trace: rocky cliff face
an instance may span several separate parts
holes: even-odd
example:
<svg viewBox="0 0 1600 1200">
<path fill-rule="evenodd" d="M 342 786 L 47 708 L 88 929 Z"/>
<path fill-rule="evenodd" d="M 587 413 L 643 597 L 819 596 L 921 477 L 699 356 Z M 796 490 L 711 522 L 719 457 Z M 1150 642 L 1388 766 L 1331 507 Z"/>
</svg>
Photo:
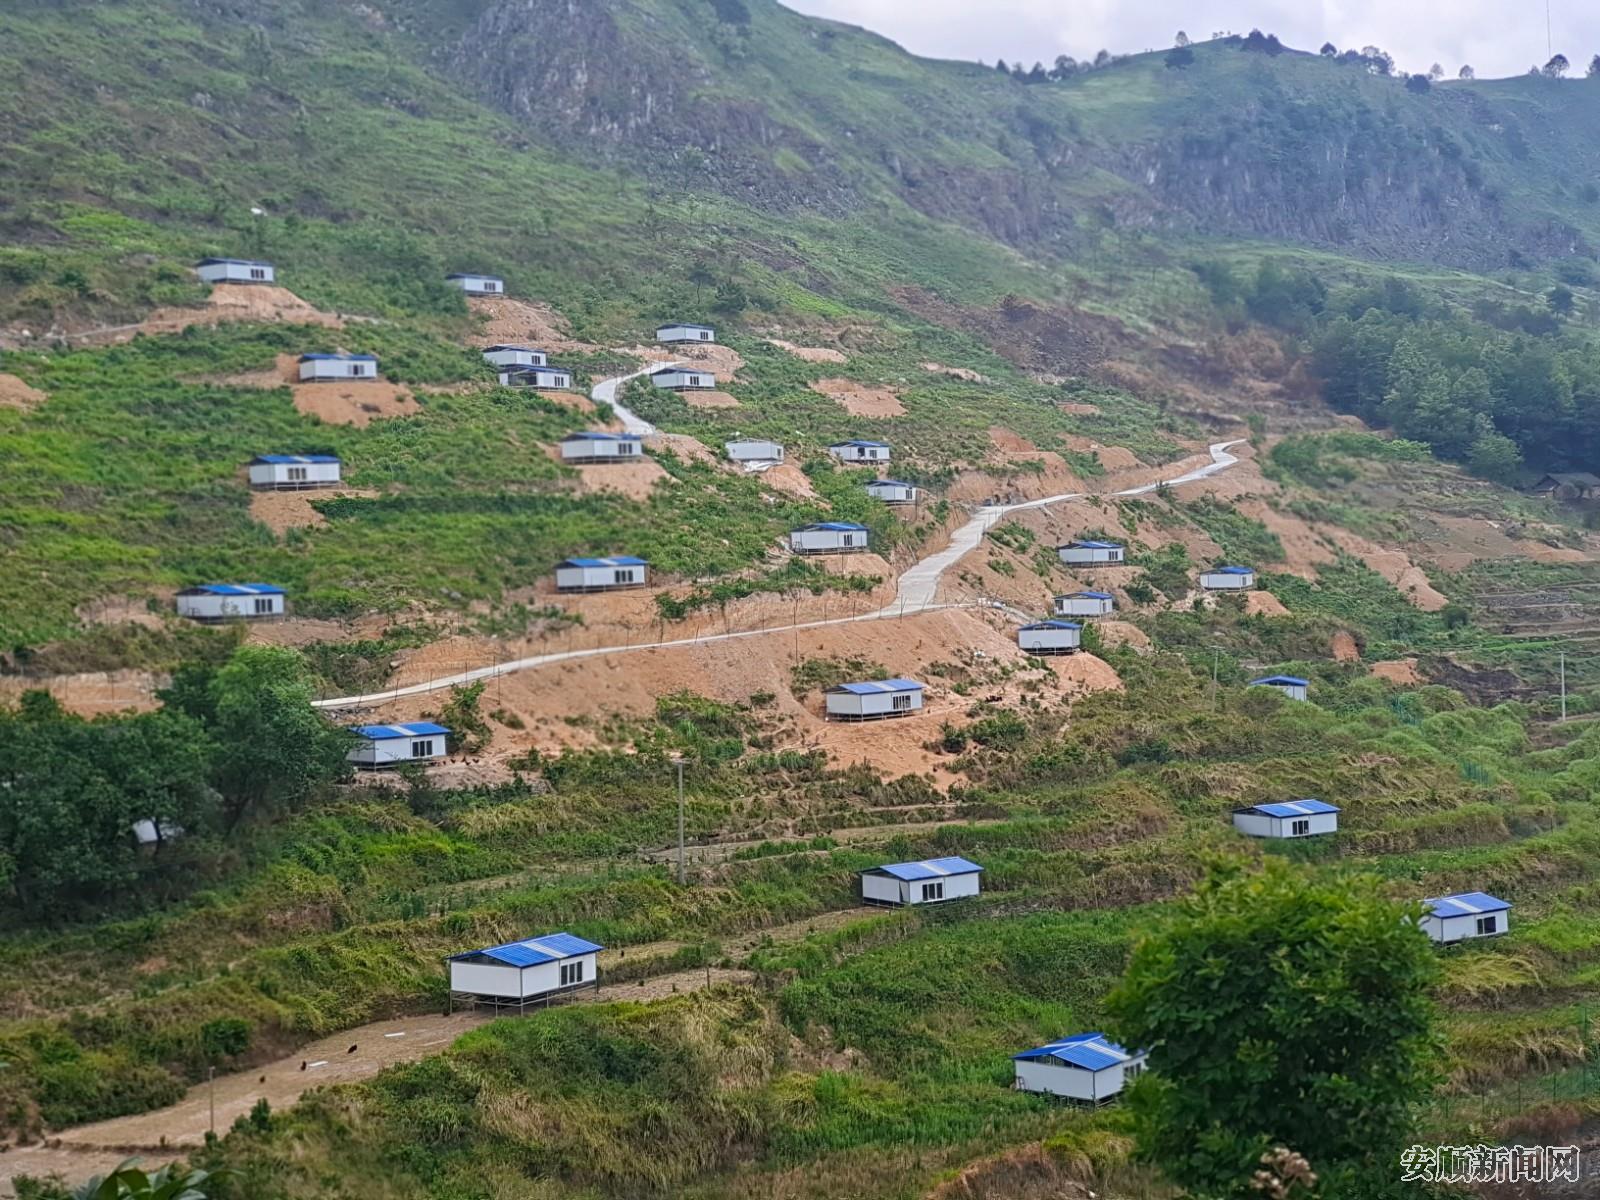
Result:
<svg viewBox="0 0 1600 1200">
<path fill-rule="evenodd" d="M 1384 258 L 1425 259 L 1481 269 L 1514 261 L 1592 252 L 1582 233 L 1558 217 L 1522 211 L 1485 172 L 1479 156 L 1506 136 L 1506 119 L 1476 96 L 1444 110 L 1457 126 L 1452 133 L 1395 83 L 1326 76 L 1338 86 L 1309 97 L 1284 87 L 1267 65 L 1251 76 L 1248 104 L 1171 87 L 1177 100 L 1133 135 L 1078 122 L 1071 85 L 1026 87 L 975 70 L 958 79 L 958 109 L 950 110 L 951 69 L 921 63 L 866 35 L 779 12 L 766 0 L 490 0 L 448 54 L 448 71 L 483 100 L 521 120 L 533 136 L 585 158 L 625 165 L 665 189 L 713 190 L 771 210 L 843 215 L 892 195 L 931 217 L 960 222 L 1018 247 L 1065 251 L 1093 224 L 1284 240 Z M 847 60 L 850 102 L 827 108 L 789 78 Z M 922 113 L 902 102 L 920 70 L 943 107 Z M 781 55 L 755 42 L 803 26 Z M 769 4 L 753 26 L 747 5 Z M 859 97 L 862 119 L 849 119 Z"/>
</svg>

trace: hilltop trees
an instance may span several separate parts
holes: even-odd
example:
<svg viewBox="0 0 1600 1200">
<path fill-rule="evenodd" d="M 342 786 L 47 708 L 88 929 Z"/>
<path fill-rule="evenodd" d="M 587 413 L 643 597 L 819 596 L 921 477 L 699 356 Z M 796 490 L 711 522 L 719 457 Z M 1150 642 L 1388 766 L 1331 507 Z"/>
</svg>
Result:
<svg viewBox="0 0 1600 1200">
<path fill-rule="evenodd" d="M 1473 67 L 1469 64 L 1464 64 L 1460 69 L 1458 73 L 1458 78 L 1464 80 L 1470 80 L 1475 79 L 1475 72 Z"/>
<path fill-rule="evenodd" d="M 1588 77 L 1593 78 L 1600 77 L 1600 54 L 1596 54 L 1591 59 L 1588 67 L 1586 73 Z"/>
<path fill-rule="evenodd" d="M 1136 946 L 1122 983 L 1107 1000 L 1114 1035 L 1127 1046 L 1149 1047 L 1152 1072 L 1131 1093 L 1141 1153 L 1157 1161 L 1181 1187 L 1208 1196 L 1253 1197 L 1250 1177 L 1266 1151 L 1283 1146 L 1307 1159 L 1327 1196 L 1359 1195 L 1364 1182 L 1390 1179 L 1410 1128 L 1409 1109 L 1431 1086 L 1436 1039 L 1429 987 L 1438 969 L 1432 949 L 1403 906 L 1383 899 L 1377 880 L 1314 874 L 1273 859 L 1257 870 L 1234 860 L 1216 865 L 1163 928 Z"/>
<path fill-rule="evenodd" d="M 1557 53 L 1549 59 L 1542 69 L 1541 73 L 1548 78 L 1558 79 L 1564 77 L 1570 66 L 1569 61 L 1564 54 Z"/>
</svg>

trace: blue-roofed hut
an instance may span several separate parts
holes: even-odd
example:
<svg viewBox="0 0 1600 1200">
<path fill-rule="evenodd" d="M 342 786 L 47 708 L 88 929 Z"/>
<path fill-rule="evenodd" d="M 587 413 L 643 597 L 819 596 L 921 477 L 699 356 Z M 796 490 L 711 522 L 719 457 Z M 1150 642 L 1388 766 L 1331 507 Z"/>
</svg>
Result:
<svg viewBox="0 0 1600 1200">
<path fill-rule="evenodd" d="M 1013 1056 L 1016 1089 L 1056 1096 L 1097 1105 L 1115 1098 L 1129 1081 L 1143 1071 L 1147 1055 L 1142 1051 L 1130 1052 L 1099 1033 L 1084 1033 L 1035 1048 Z"/>
<path fill-rule="evenodd" d="M 1256 582 L 1256 571 L 1250 566 L 1226 565 L 1203 572 L 1199 577 L 1200 586 L 1205 590 L 1216 591 L 1237 591 L 1254 589 Z"/>
<path fill-rule="evenodd" d="M 372 354 L 318 353 L 302 354 L 299 358 L 299 380 L 321 382 L 357 379 L 376 379 L 378 372 L 378 359 Z"/>
<path fill-rule="evenodd" d="M 1470 892 L 1423 900 L 1426 913 L 1421 922 L 1421 928 L 1436 943 L 1450 943 L 1502 934 L 1508 930 L 1510 903 L 1483 892 Z"/>
<path fill-rule="evenodd" d="M 1293 700 L 1303 701 L 1308 700 L 1309 680 L 1303 678 L 1285 675 L 1274 675 L 1250 680 L 1250 687 L 1268 687 L 1276 690 Z"/>
<path fill-rule="evenodd" d="M 1081 566 L 1122 565 L 1126 560 L 1125 546 L 1114 542 L 1094 540 L 1075 540 L 1057 547 L 1059 559 L 1066 565 Z"/>
<path fill-rule="evenodd" d="M 457 954 L 446 959 L 452 1008 L 458 1001 L 469 1006 L 520 1009 L 549 1002 L 552 998 L 585 987 L 599 988 L 597 955 L 604 947 L 563 931 L 529 939 Z"/>
<path fill-rule="evenodd" d="M 448 754 L 447 740 L 450 731 L 446 727 L 428 722 L 412 722 L 401 724 L 355 726 L 348 730 L 359 739 L 357 744 L 347 755 L 347 760 L 365 769 L 378 769 L 406 763 L 426 763 L 444 759 Z"/>
<path fill-rule="evenodd" d="M 826 521 L 805 526 L 790 532 L 790 551 L 799 554 L 851 553 L 867 550 L 869 542 L 869 532 L 866 526 L 854 522 L 838 521 Z"/>
<path fill-rule="evenodd" d="M 251 459 L 248 468 L 249 480 L 252 488 L 263 490 L 300 490 L 334 486 L 340 484 L 342 464 L 338 456 L 327 454 L 262 454 Z"/>
<path fill-rule="evenodd" d="M 642 587 L 648 583 L 648 564 L 646 560 L 633 556 L 613 556 L 601 558 L 570 558 L 558 564 L 556 570 L 557 591 L 565 593 L 582 593 Z"/>
<path fill-rule="evenodd" d="M 888 864 L 859 872 L 863 903 L 877 905 L 912 905 L 936 903 L 979 895 L 982 866 L 960 857 L 946 857 L 924 861 Z"/>
<path fill-rule="evenodd" d="M 1073 653 L 1080 647 L 1082 626 L 1076 623 L 1057 619 L 1050 619 L 1021 626 L 1018 631 L 1018 645 L 1024 652 L 1035 655 L 1056 655 Z"/>
<path fill-rule="evenodd" d="M 1241 832 L 1251 836 L 1267 838 L 1296 838 L 1336 832 L 1339 810 L 1337 806 L 1315 799 L 1266 803 L 1233 809 L 1233 825 Z"/>
<path fill-rule="evenodd" d="M 1115 608 L 1115 597 L 1110 593 L 1099 591 L 1081 591 L 1054 597 L 1054 611 L 1057 616 L 1066 617 L 1084 617 L 1103 616 L 1111 614 Z"/>
<path fill-rule="evenodd" d="M 263 583 L 224 583 L 200 585 L 179 591 L 175 599 L 176 611 L 181 616 L 204 622 L 214 622 L 244 619 L 260 619 L 284 616 L 286 609 L 286 594 L 281 587 Z"/>
<path fill-rule="evenodd" d="M 922 709 L 924 700 L 924 684 L 908 679 L 894 678 L 884 680 L 843 683 L 827 689 L 825 695 L 826 717 L 831 720 L 859 721 L 908 716 Z"/>
</svg>

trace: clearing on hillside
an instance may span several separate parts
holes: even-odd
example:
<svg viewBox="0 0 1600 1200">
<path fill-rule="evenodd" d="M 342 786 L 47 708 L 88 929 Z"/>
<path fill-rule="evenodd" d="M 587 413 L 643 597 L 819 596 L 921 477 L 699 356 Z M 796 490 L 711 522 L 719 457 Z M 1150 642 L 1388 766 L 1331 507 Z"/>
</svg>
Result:
<svg viewBox="0 0 1600 1200">
<path fill-rule="evenodd" d="M 899 399 L 899 391 L 886 387 L 874 387 L 852 380 L 841 378 L 827 378 L 811 381 L 808 385 L 812 390 L 833 400 L 852 415 L 873 418 L 903 417 L 907 411 Z"/>
</svg>

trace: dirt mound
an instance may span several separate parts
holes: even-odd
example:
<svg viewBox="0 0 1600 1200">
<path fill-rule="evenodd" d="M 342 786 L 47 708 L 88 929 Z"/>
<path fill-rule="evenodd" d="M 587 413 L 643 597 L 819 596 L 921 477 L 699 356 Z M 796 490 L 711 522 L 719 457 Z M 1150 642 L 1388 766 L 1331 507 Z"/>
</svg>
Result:
<svg viewBox="0 0 1600 1200">
<path fill-rule="evenodd" d="M 770 344 L 804 361 L 816 363 L 842 364 L 848 362 L 848 356 L 840 350 L 828 347 L 813 347 L 801 346 L 785 340 L 773 337 L 764 339 Z"/>
<path fill-rule="evenodd" d="M 932 361 L 919 364 L 923 370 L 933 373 L 941 374 L 966 381 L 980 383 L 987 382 L 987 378 L 978 372 L 967 368 L 951 367 Z"/>
<path fill-rule="evenodd" d="M 1104 645 L 1113 647 L 1123 645 L 1131 646 L 1136 650 L 1150 650 L 1152 643 L 1148 635 L 1136 625 L 1122 621 L 1101 619 L 1093 622 L 1093 626 Z"/>
<path fill-rule="evenodd" d="M 1372 664 L 1371 675 L 1403 686 L 1421 684 L 1425 681 L 1418 667 L 1418 660 L 1414 658 L 1383 661 Z"/>
<path fill-rule="evenodd" d="M 1046 659 L 1048 664 L 1066 688 L 1086 693 L 1115 690 L 1123 690 L 1124 686 L 1116 671 L 1100 658 L 1086 652 Z"/>
<path fill-rule="evenodd" d="M 816 499 L 816 493 L 804 471 L 799 467 L 790 463 L 784 463 L 760 473 L 762 482 L 776 490 L 807 499 Z"/>
<path fill-rule="evenodd" d="M 480 347 L 497 344 L 527 344 L 554 354 L 563 352 L 590 353 L 600 349 L 596 345 L 571 338 L 569 321 L 547 303 L 521 300 L 505 296 L 468 298 L 468 308 L 481 319 L 480 332 L 468 339 L 470 344 Z"/>
<path fill-rule="evenodd" d="M 1341 630 L 1335 633 L 1331 638 L 1330 649 L 1332 658 L 1338 662 L 1351 662 L 1358 661 L 1360 657 L 1360 652 L 1355 638 L 1350 632 Z"/>
<path fill-rule="evenodd" d="M 580 490 L 587 494 L 611 491 L 637 501 L 647 501 L 657 482 L 671 478 L 663 467 L 653 459 L 636 463 L 598 464 L 579 465 L 574 468 L 578 476 Z"/>
<path fill-rule="evenodd" d="M 592 413 L 596 410 L 594 404 L 589 397 L 579 392 L 567 391 L 538 390 L 537 394 L 541 397 L 568 409 L 582 413 Z"/>
<path fill-rule="evenodd" d="M 47 398 L 45 393 L 32 387 L 16 376 L 0 372 L 0 407 L 8 407 L 27 411 L 43 403 Z"/>
<path fill-rule="evenodd" d="M 125 669 L 111 672 L 87 672 L 44 677 L 0 676 L 0 704 L 13 704 L 25 690 L 47 690 L 65 710 L 87 717 L 130 710 L 147 712 L 159 707 L 155 692 L 169 683 L 166 676 L 139 670 Z"/>
<path fill-rule="evenodd" d="M 689 407 L 697 409 L 728 409 L 740 407 L 738 399 L 729 393 L 718 390 L 690 390 L 682 394 L 684 401 Z"/>
<path fill-rule="evenodd" d="M 680 434 L 656 433 L 648 439 L 649 448 L 669 450 L 684 460 L 699 462 L 714 466 L 726 465 L 703 443 L 692 435 Z"/>
<path fill-rule="evenodd" d="M 316 642 L 335 642 L 344 640 L 351 632 L 338 621 L 290 615 L 285 618 L 253 623 L 248 627 L 246 638 L 248 643 L 290 647 L 300 647 Z"/>
<path fill-rule="evenodd" d="M 1247 593 L 1245 597 L 1245 610 L 1247 615 L 1278 616 L 1288 616 L 1289 611 L 1276 596 L 1267 591 L 1258 590 Z"/>
<path fill-rule="evenodd" d="M 899 393 L 893 388 L 875 388 L 856 381 L 840 378 L 827 378 L 809 382 L 811 390 L 834 400 L 852 415 L 873 418 L 885 418 L 905 415 L 906 410 L 899 400 Z"/>
<path fill-rule="evenodd" d="M 1516 526 L 1502 526 L 1484 518 L 1429 514 L 1418 531 L 1425 546 L 1417 555 L 1449 571 L 1463 571 L 1474 562 L 1486 559 L 1525 557 L 1541 562 L 1561 562 L 1584 561 L 1590 557 L 1577 548 L 1553 546 L 1535 539 L 1515 535 L 1525 531 Z"/>
<path fill-rule="evenodd" d="M 295 409 L 328 423 L 350 425 L 363 429 L 375 419 L 416 415 L 422 411 L 416 399 L 405 386 L 382 380 L 364 380 L 343 382 L 297 383 L 292 386 Z"/>
<path fill-rule="evenodd" d="M 309 491 L 252 491 L 249 510 L 251 518 L 265 525 L 280 537 L 290 529 L 306 527 L 320 527 L 327 524 L 326 518 L 313 507 L 313 501 L 344 496 L 368 498 L 378 495 L 375 490 L 338 488 Z"/>
<path fill-rule="evenodd" d="M 149 335 L 178 333 L 192 326 L 215 325 L 224 322 L 271 322 L 342 328 L 346 321 L 342 315 L 323 312 L 285 288 L 272 285 L 219 283 L 214 285 L 203 308 L 167 307 L 157 309 L 142 322 L 126 331 L 117 331 L 110 341 L 123 341 L 137 332 Z M 85 340 L 94 340 L 86 334 Z"/>
</svg>

